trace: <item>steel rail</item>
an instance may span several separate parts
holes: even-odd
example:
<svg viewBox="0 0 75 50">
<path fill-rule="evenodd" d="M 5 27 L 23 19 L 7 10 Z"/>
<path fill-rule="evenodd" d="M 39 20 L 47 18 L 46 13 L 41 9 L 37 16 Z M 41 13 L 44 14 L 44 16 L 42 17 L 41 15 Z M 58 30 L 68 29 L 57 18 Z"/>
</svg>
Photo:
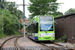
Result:
<svg viewBox="0 0 75 50">
<path fill-rule="evenodd" d="M 0 46 L 0 50 L 1 50 L 4 44 L 8 41 L 14 38 L 18 37 L 20 36 L 14 36 L 16 37 L 12 37 L 5 40 Z"/>
<path fill-rule="evenodd" d="M 14 42 L 14 44 L 16 48 L 16 50 L 21 50 L 20 46 L 18 45 L 17 40 L 22 37 L 24 36 L 19 36 L 19 38 L 18 36 Z"/>
<path fill-rule="evenodd" d="M 48 46 L 42 43 L 40 43 L 40 44 L 49 48 L 51 48 L 51 50 L 59 50 L 59 49 L 53 46 Z"/>
<path fill-rule="evenodd" d="M 65 47 L 62 45 L 57 43 L 53 43 L 56 45 L 61 46 L 63 47 L 68 49 L 69 50 L 73 50 L 75 49 L 71 49 L 66 46 L 67 47 Z"/>
<path fill-rule="evenodd" d="M 47 46 L 47 45 L 43 43 L 39 43 L 42 45 L 52 49 L 53 50 L 61 50 L 59 48 L 52 46 Z M 68 47 L 64 47 L 63 45 L 56 43 L 53 44 L 60 46 L 65 48 L 63 49 L 71 50 L 75 50 L 73 49 L 69 49 Z"/>
<path fill-rule="evenodd" d="M 39 44 L 43 46 L 50 48 L 51 50 L 60 50 L 57 48 L 53 46 L 47 46 L 47 45 L 45 45 L 44 43 L 38 43 Z M 30 39 L 31 40 L 31 39 Z M 36 43 L 37 43 L 37 42 Z"/>
</svg>

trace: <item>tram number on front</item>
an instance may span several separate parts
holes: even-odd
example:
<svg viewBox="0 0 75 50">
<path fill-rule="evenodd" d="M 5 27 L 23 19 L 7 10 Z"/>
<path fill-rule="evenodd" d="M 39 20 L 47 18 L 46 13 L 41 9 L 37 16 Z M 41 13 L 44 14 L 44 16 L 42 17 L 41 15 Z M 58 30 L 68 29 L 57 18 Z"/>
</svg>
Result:
<svg viewBox="0 0 75 50">
<path fill-rule="evenodd" d="M 45 35 L 49 35 L 47 32 Z"/>
</svg>

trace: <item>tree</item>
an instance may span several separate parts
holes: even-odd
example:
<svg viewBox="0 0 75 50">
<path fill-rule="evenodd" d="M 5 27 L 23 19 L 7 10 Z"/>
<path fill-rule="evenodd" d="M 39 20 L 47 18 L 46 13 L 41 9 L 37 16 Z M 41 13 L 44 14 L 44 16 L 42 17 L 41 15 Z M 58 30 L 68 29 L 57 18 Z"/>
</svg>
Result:
<svg viewBox="0 0 75 50">
<path fill-rule="evenodd" d="M 29 15 L 32 17 L 36 15 L 45 15 L 45 14 L 49 15 L 53 14 L 57 11 L 58 5 L 60 3 L 56 3 L 57 0 L 30 0 L 30 2 L 31 2 L 29 7 L 28 8 L 29 12 L 33 14 Z"/>
<path fill-rule="evenodd" d="M 10 11 L 5 10 L 0 10 L 0 12 L 4 11 L 3 12 L 3 23 L 4 33 L 3 31 L 4 35 L 8 35 L 19 34 L 15 32 L 18 32 L 19 26 L 19 21 L 16 16 L 11 14 Z M 0 21 L 1 21 L 0 27 L 1 29 L 2 27 L 2 21 L 1 19 Z M 23 26 L 20 22 L 20 26 L 22 26 L 19 28 L 23 28 Z M 3 34 L 1 33 L 0 33 L 0 35 Z M 1 32 L 1 30 L 0 28 L 0 32 Z M 1 13 L 0 14 L 1 17 Z M 2 19 L 2 17 L 0 18 Z"/>
<path fill-rule="evenodd" d="M 11 14 L 15 15 L 19 20 L 22 16 L 23 18 L 23 12 L 22 11 L 17 9 L 18 6 L 15 6 L 15 2 L 8 2 L 9 6 L 7 6 L 7 10 L 9 10 Z"/>
<path fill-rule="evenodd" d="M 7 8 L 10 12 L 10 13 L 15 15 L 16 13 L 17 7 L 15 6 L 15 2 L 7 2 L 6 10 Z"/>
<path fill-rule="evenodd" d="M 19 34 L 18 30 L 19 28 L 19 23 L 20 25 L 21 26 L 20 29 L 24 28 L 23 27 L 23 26 L 20 21 L 20 24 L 19 21 L 19 20 L 22 16 L 23 18 L 23 12 L 22 11 L 17 9 L 17 6 L 15 6 L 15 2 L 5 2 L 2 0 L 0 0 L 0 38 L 5 37 L 7 35 L 11 35 L 15 34 L 18 35 Z M 3 31 L 2 28 L 2 10 L 3 12 Z"/>
<path fill-rule="evenodd" d="M 5 0 L 0 0 L 0 9 L 4 9 L 5 7 L 5 3 L 6 5 Z"/>
<path fill-rule="evenodd" d="M 73 13 L 75 13 L 75 8 L 71 8 L 63 14 L 65 14 L 65 15 Z"/>
<path fill-rule="evenodd" d="M 23 12 L 22 11 L 17 9 L 18 6 L 15 6 L 16 3 L 14 2 L 7 2 L 1 1 L 0 5 L 1 4 L 0 8 L 1 6 L 1 9 L 5 9 L 10 11 L 10 13 L 14 15 L 19 19 L 22 17 L 23 17 Z M 2 7 L 3 4 L 5 6 Z"/>
<path fill-rule="evenodd" d="M 22 16 L 23 19 L 23 12 L 20 10 L 16 10 L 16 15 L 18 18 L 19 20 Z"/>
<path fill-rule="evenodd" d="M 54 18 L 55 17 L 58 17 L 63 15 L 63 13 L 58 11 L 58 12 L 53 13 Z"/>
</svg>

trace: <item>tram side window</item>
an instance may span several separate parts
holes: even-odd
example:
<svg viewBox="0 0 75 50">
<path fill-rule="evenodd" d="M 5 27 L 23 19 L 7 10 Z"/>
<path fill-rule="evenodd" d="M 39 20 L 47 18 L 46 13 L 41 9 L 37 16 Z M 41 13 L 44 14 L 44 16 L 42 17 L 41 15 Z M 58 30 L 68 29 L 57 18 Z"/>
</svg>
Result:
<svg viewBox="0 0 75 50">
<path fill-rule="evenodd" d="M 33 24 L 29 25 L 31 26 L 31 33 L 33 33 Z"/>
<path fill-rule="evenodd" d="M 38 33 L 38 23 L 35 23 L 34 26 L 34 33 Z"/>
<path fill-rule="evenodd" d="M 29 34 L 30 32 L 30 24 L 29 26 Z"/>
<path fill-rule="evenodd" d="M 33 34 L 34 32 L 34 26 L 35 25 L 31 24 L 31 30 Z"/>
<path fill-rule="evenodd" d="M 31 31 L 29 32 L 33 33 L 33 24 L 30 25 L 30 29 Z"/>
<path fill-rule="evenodd" d="M 29 31 L 29 27 L 27 27 L 28 29 L 28 33 Z"/>
</svg>

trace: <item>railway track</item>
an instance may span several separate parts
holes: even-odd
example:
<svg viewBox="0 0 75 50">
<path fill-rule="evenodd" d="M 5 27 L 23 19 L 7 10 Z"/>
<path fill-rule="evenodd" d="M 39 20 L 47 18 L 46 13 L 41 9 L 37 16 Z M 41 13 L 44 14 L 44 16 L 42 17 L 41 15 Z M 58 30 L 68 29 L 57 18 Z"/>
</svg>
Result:
<svg viewBox="0 0 75 50">
<path fill-rule="evenodd" d="M 8 41 L 15 38 L 15 40 L 14 40 L 14 45 L 16 49 L 15 50 L 25 50 L 23 48 L 20 48 L 20 46 L 18 45 L 17 41 L 20 38 L 24 36 L 15 36 L 15 37 L 12 37 L 8 39 L 3 42 L 0 47 L 0 50 L 2 50 L 3 46 Z M 68 49 L 68 48 L 66 48 L 64 46 L 60 45 L 61 44 L 53 43 L 55 45 L 63 47 L 62 49 L 60 49 L 60 47 L 59 48 L 54 46 L 50 46 L 41 42 L 41 43 L 39 43 L 40 45 L 44 47 L 40 47 L 40 48 L 48 48 L 49 50 L 73 50 L 73 49 Z M 35 49 L 34 50 L 38 50 L 38 48 L 36 46 L 34 46 Z M 29 47 L 27 47 L 27 49 L 29 49 Z M 33 50 L 33 48 L 30 49 Z M 35 42 L 34 42 L 35 43 Z M 26 48 L 25 48 L 26 49 Z M 64 49 L 63 49 L 64 48 Z M 42 50 L 42 49 L 41 49 Z M 45 50 L 45 49 L 44 50 Z"/>
<path fill-rule="evenodd" d="M 38 42 L 34 42 L 39 44 L 41 45 L 48 48 L 48 49 L 50 49 L 50 50 L 72 50 L 67 48 L 68 48 L 63 46 L 64 46 L 56 43 L 52 43 L 53 45 L 55 45 L 55 46 L 52 46 L 50 45 L 51 46 L 48 45 L 43 43 L 43 42 L 39 42 L 39 43 Z M 31 39 L 32 40 L 32 39 Z M 51 43 L 50 43 L 51 44 Z"/>
<path fill-rule="evenodd" d="M 53 43 L 56 45 L 61 46 L 69 50 L 75 50 L 75 48 L 70 48 L 66 46 L 61 45 L 57 43 Z"/>
<path fill-rule="evenodd" d="M 59 46 L 59 47 L 55 47 L 55 46 L 49 46 L 47 44 L 44 44 L 44 43 L 40 43 L 42 45 L 52 49 L 51 50 L 75 50 L 75 49 L 70 49 L 71 48 L 65 47 L 64 46 L 57 43 L 53 43 L 55 45 Z M 61 48 L 60 48 L 61 47 Z"/>
<path fill-rule="evenodd" d="M 0 49 L 1 50 L 2 50 L 4 44 L 8 41 L 12 39 L 16 38 L 14 42 L 14 44 L 16 48 L 16 50 L 21 50 L 17 43 L 17 41 L 20 37 L 24 37 L 22 36 L 14 36 L 16 37 L 12 37 L 6 40 L 1 44 Z"/>
<path fill-rule="evenodd" d="M 18 36 L 14 42 L 14 44 L 17 50 L 21 50 L 20 46 L 18 45 L 17 41 L 20 37 L 24 37 L 23 36 L 19 36 L 19 38 Z"/>
<path fill-rule="evenodd" d="M 34 42 L 41 45 L 42 46 L 44 46 L 44 49 L 46 47 L 51 50 L 61 50 L 57 47 L 53 46 L 49 46 L 41 42 Z M 55 45 L 58 45 L 54 43 L 52 43 Z M 31 38 L 31 40 L 32 40 L 32 39 Z M 60 44 L 60 46 L 61 46 L 61 45 Z"/>
<path fill-rule="evenodd" d="M 40 44 L 49 48 L 52 50 L 59 50 L 59 49 L 53 46 L 48 46 L 43 43 L 40 43 Z"/>
</svg>

